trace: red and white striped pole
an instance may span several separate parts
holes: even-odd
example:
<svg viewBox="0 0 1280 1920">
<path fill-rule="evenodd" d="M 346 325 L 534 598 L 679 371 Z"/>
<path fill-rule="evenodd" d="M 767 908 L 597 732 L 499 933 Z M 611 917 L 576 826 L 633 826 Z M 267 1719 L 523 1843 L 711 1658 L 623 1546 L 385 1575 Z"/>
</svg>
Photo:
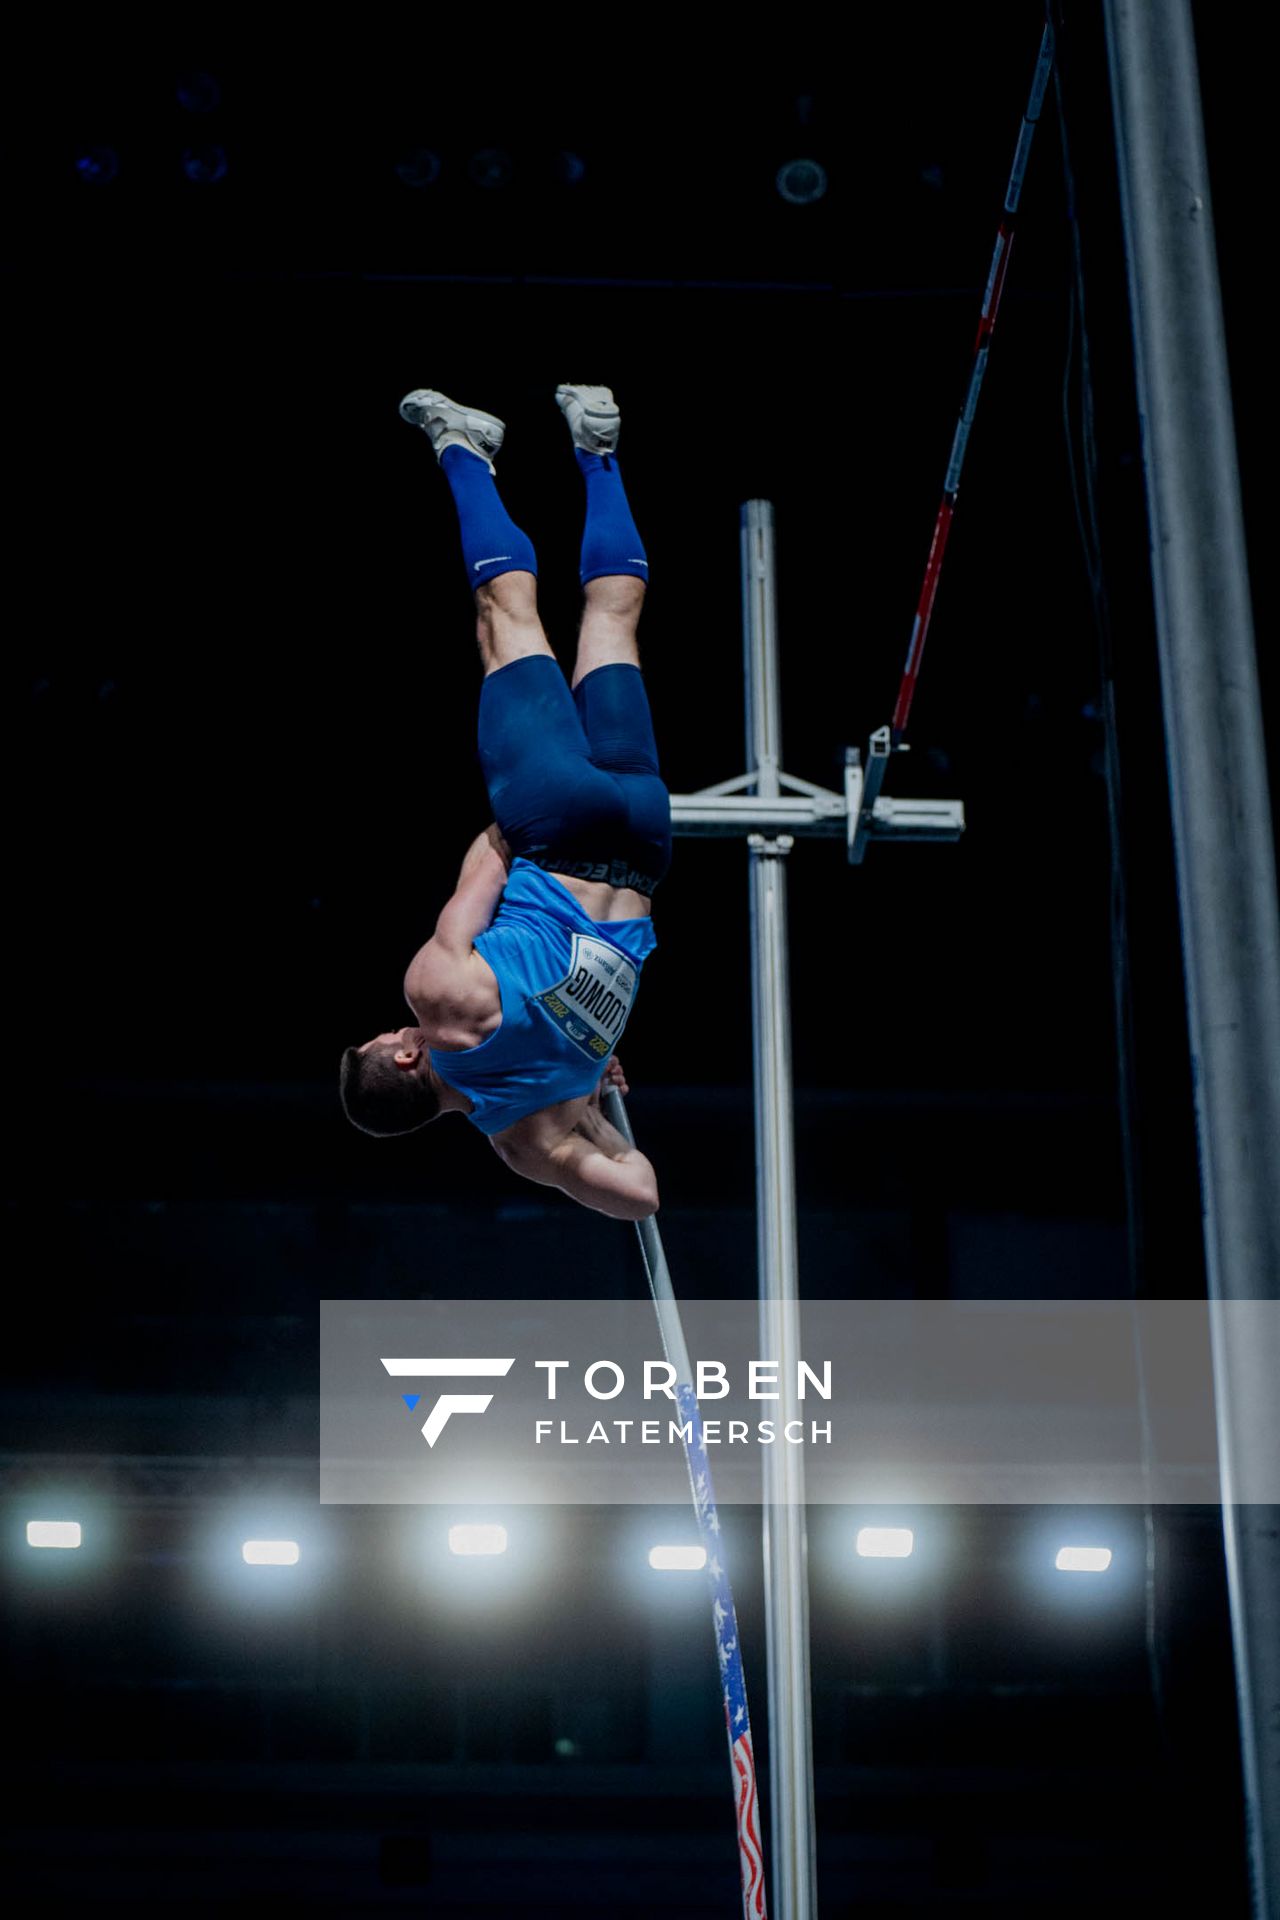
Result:
<svg viewBox="0 0 1280 1920">
<path fill-rule="evenodd" d="M 990 343 L 1008 270 L 1018 206 L 1034 133 L 1040 116 L 1054 59 L 1054 37 L 1051 23 L 1045 24 L 1028 105 L 1021 125 L 975 339 L 974 356 L 964 403 L 958 420 L 912 632 L 907 659 L 892 718 L 891 733 L 896 746 L 906 728 L 935 601 L 944 553 L 953 519 L 963 463 L 987 363 Z"/>
</svg>

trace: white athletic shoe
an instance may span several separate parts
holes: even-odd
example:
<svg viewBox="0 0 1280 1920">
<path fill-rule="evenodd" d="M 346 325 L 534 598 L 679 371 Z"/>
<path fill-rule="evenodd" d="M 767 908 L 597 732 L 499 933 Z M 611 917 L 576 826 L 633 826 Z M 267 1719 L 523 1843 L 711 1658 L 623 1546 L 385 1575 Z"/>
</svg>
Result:
<svg viewBox="0 0 1280 1920">
<path fill-rule="evenodd" d="M 505 432 L 504 421 L 486 413 L 462 407 L 436 390 L 414 390 L 400 402 L 399 412 L 406 421 L 426 432 L 438 459 L 448 445 L 461 445 L 481 456 L 494 474 L 493 458 L 501 448 Z"/>
<path fill-rule="evenodd" d="M 620 428 L 620 412 L 609 387 L 561 384 L 556 390 L 556 400 L 568 422 L 575 446 L 594 454 L 609 454 L 616 450 Z"/>
</svg>

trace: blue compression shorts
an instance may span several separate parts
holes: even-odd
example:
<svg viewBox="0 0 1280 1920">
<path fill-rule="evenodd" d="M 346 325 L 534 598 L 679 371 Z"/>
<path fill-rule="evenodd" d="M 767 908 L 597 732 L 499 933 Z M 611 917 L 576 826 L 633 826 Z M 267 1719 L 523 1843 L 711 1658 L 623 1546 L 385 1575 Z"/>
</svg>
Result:
<svg viewBox="0 0 1280 1920">
<path fill-rule="evenodd" d="M 481 688 L 478 735 L 479 755 L 494 817 L 512 851 L 545 870 L 652 894 L 671 862 L 670 800 L 660 774 L 651 716 L 639 667 L 619 663 L 598 667 L 571 690 L 558 662 L 547 654 L 521 658 L 487 675 Z"/>
</svg>

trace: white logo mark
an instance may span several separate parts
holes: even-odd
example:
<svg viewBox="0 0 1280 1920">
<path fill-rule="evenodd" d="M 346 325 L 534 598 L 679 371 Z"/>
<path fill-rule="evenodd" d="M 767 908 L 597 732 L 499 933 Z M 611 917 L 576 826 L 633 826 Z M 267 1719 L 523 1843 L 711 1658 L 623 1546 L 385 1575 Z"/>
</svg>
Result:
<svg viewBox="0 0 1280 1920">
<path fill-rule="evenodd" d="M 513 1357 L 508 1359 L 485 1358 L 383 1358 L 382 1363 L 389 1374 L 396 1377 L 459 1378 L 506 1376 L 515 1361 Z M 432 1448 L 453 1413 L 484 1413 L 493 1398 L 492 1394 L 442 1394 L 432 1409 L 421 1430 L 428 1445 Z"/>
</svg>

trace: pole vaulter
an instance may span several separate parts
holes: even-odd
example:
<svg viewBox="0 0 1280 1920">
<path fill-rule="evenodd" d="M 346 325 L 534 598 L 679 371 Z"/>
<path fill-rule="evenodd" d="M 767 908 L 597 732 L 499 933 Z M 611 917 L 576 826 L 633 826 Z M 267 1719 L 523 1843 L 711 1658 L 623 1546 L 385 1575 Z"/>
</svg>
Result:
<svg viewBox="0 0 1280 1920">
<path fill-rule="evenodd" d="M 618 1219 L 638 1219 L 659 1204 L 653 1167 L 606 1120 L 600 1102 L 605 1078 L 626 1088 L 616 1057 L 646 958 L 655 946 L 650 901 L 671 860 L 670 817 L 638 655 L 637 631 L 650 568 L 616 462 L 621 412 L 608 388 L 562 385 L 555 392 L 586 487 L 580 559 L 583 603 L 572 682 L 566 680 L 538 617 L 536 549 L 502 504 L 494 462 L 506 435 L 504 421 L 425 388 L 400 403 L 401 416 L 427 433 L 454 498 L 483 672 L 477 744 L 494 819 L 466 853 L 454 892 L 404 974 L 403 993 L 415 1021 L 345 1050 L 339 1091 L 348 1117 L 363 1131 L 382 1136 L 414 1131 L 453 1111 L 463 1114 L 514 1172 Z"/>
<path fill-rule="evenodd" d="M 615 1218 L 635 1220 L 675 1387 L 698 1526 L 706 1552 L 735 1798 L 744 1920 L 767 1920 L 758 1792 L 742 1655 L 693 1375 L 656 1221 L 657 1188 L 652 1166 L 635 1146 L 622 1098 L 628 1087 L 615 1050 L 627 1022 L 644 959 L 654 946 L 650 902 L 670 860 L 670 814 L 640 672 L 636 634 L 649 568 L 615 462 L 621 412 L 607 387 L 562 386 L 555 390 L 587 488 L 580 569 L 584 600 L 572 685 L 565 680 L 537 617 L 535 550 L 500 502 L 494 463 L 506 430 L 499 418 L 461 406 L 434 390 L 417 390 L 400 403 L 402 416 L 428 433 L 456 503 L 483 667 L 478 746 L 495 821 L 469 850 L 453 894 L 406 972 L 403 992 L 416 1021 L 346 1050 L 340 1068 L 341 1099 L 352 1123 L 377 1136 L 417 1130 L 449 1111 L 463 1112 L 513 1170 Z"/>
<path fill-rule="evenodd" d="M 1012 219 L 1053 54 L 1046 29 L 984 301 L 975 365 L 948 474 L 945 523 L 933 549 L 894 723 L 873 734 L 866 769 L 856 748 L 846 751 L 844 792 L 835 793 L 782 770 L 772 506 L 750 500 L 741 515 L 748 772 L 691 795 L 669 797 L 662 782 L 635 640 L 649 569 L 616 462 L 621 415 L 609 388 L 563 385 L 555 390 L 587 489 L 580 572 L 585 600 L 572 681 L 566 683 L 537 615 L 535 550 L 498 495 L 495 464 L 505 422 L 426 388 L 406 395 L 400 413 L 429 436 L 456 505 L 483 669 L 478 748 L 495 820 L 468 850 L 454 892 L 406 971 L 402 989 L 415 1021 L 345 1051 L 339 1089 L 350 1121 L 375 1136 L 415 1131 L 451 1111 L 462 1112 L 514 1171 L 613 1217 L 635 1221 L 689 1439 L 686 1452 L 698 1524 L 707 1552 L 734 1782 L 745 1920 L 765 1920 L 763 1851 L 742 1658 L 689 1361 L 658 1231 L 656 1175 L 635 1144 L 620 1097 L 628 1090 L 616 1053 L 654 937 L 651 897 L 669 867 L 672 832 L 747 836 L 750 858 L 760 1351 L 780 1363 L 782 1420 L 795 1419 L 800 1336 L 784 863 L 797 835 L 840 836 L 857 864 L 870 840 L 955 841 L 965 825 L 960 801 L 891 799 L 880 792 L 889 753 L 900 748 L 1011 242 Z M 817 1908 L 803 1454 L 789 1448 L 765 1453 L 763 1496 L 774 1920 L 815 1920 Z"/>
</svg>

